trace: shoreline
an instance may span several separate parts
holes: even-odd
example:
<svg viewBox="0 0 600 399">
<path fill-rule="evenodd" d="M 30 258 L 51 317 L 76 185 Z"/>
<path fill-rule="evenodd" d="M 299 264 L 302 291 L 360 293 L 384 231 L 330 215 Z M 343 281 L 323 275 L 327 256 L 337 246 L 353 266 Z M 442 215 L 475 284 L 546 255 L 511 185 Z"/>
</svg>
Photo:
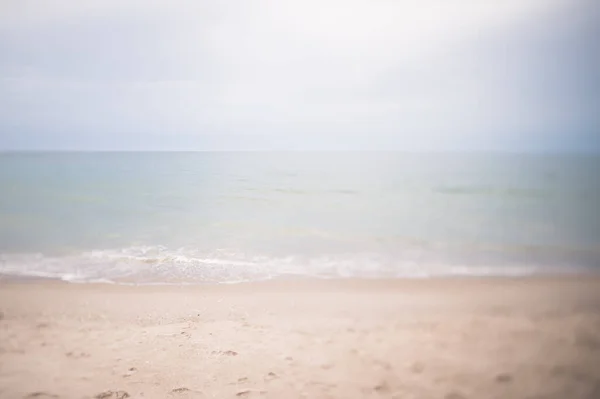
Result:
<svg viewBox="0 0 600 399">
<path fill-rule="evenodd" d="M 79 285 L 98 285 L 136 287 L 150 287 L 154 286 L 161 287 L 192 287 L 249 285 L 262 284 L 293 284 L 306 282 L 332 284 L 356 281 L 377 283 L 381 282 L 394 283 L 428 281 L 440 282 L 445 281 L 455 281 L 534 280 L 558 280 L 600 279 L 600 269 L 580 269 L 582 270 L 524 274 L 470 275 L 466 274 L 405 277 L 328 277 L 301 275 L 282 275 L 264 279 L 216 282 L 212 281 L 174 281 L 140 282 L 121 280 L 112 280 L 101 278 L 85 281 L 75 279 L 71 280 L 58 277 L 23 275 L 0 273 L 0 285 L 22 283 L 59 283 Z"/>
<path fill-rule="evenodd" d="M 114 284 L 76 284 L 53 280 L 0 281 L 0 398 L 121 398 L 126 391 L 130 398 L 429 398 L 460 399 L 483 398 L 595 398 L 600 392 L 600 275 L 561 277 L 417 279 L 370 280 L 364 279 L 319 280 L 315 279 L 294 279 L 235 284 L 129 286 Z"/>
</svg>

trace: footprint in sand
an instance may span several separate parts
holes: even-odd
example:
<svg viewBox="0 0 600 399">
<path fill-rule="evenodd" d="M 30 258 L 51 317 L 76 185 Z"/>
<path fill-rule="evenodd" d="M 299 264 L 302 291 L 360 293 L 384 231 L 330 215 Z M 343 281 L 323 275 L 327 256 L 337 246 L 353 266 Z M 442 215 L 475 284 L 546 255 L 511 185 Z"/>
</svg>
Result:
<svg viewBox="0 0 600 399">
<path fill-rule="evenodd" d="M 65 354 L 67 357 L 76 358 L 87 358 L 91 356 L 89 353 L 81 352 L 68 352 Z"/>
<path fill-rule="evenodd" d="M 210 353 L 214 354 L 230 356 L 237 356 L 238 354 L 237 352 L 230 350 L 226 350 L 228 351 L 213 351 Z"/>
<path fill-rule="evenodd" d="M 425 367 L 422 363 L 418 362 L 416 362 L 411 365 L 410 369 L 412 373 L 419 374 L 423 372 Z"/>
<path fill-rule="evenodd" d="M 262 395 L 267 393 L 266 391 L 256 390 L 244 390 L 236 393 L 236 396 L 239 397 L 247 397 L 253 394 L 255 394 Z"/>
<path fill-rule="evenodd" d="M 378 384 L 373 388 L 374 390 L 375 391 L 379 393 L 386 393 L 390 391 L 390 387 L 386 381 L 384 381 L 379 384 Z"/>
<path fill-rule="evenodd" d="M 454 392 L 447 393 L 444 398 L 445 399 L 466 399 L 468 398 L 464 395 L 458 392 L 452 391 Z"/>
<path fill-rule="evenodd" d="M 129 377 L 133 375 L 137 372 L 137 369 L 134 367 L 130 367 L 127 372 L 123 374 L 124 379 L 125 378 Z"/>
<path fill-rule="evenodd" d="M 129 393 L 125 391 L 105 391 L 94 396 L 95 399 L 125 399 L 130 397 Z"/>
<path fill-rule="evenodd" d="M 499 383 L 508 383 L 512 381 L 512 377 L 510 374 L 504 373 L 496 376 L 495 380 Z"/>
<path fill-rule="evenodd" d="M 180 388 L 175 388 L 171 390 L 170 394 L 173 395 L 182 395 L 185 397 L 191 397 L 196 398 L 201 397 L 205 397 L 204 393 L 201 391 L 192 389 L 185 387 L 178 387 Z M 193 396 L 188 396 L 191 395 Z"/>
<path fill-rule="evenodd" d="M 266 381 L 270 381 L 279 378 L 279 377 L 276 373 L 272 372 L 270 372 L 265 376 L 264 380 Z"/>
<path fill-rule="evenodd" d="M 34 392 L 25 396 L 25 398 L 59 398 L 59 396 L 58 395 L 52 394 L 45 392 Z"/>
</svg>

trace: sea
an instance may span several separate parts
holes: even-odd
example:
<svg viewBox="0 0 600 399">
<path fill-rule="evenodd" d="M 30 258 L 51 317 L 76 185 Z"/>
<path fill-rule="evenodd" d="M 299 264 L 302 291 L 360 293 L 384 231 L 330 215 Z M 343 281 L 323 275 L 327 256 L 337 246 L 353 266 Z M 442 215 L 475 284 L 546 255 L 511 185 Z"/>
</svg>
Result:
<svg viewBox="0 0 600 399">
<path fill-rule="evenodd" d="M 600 156 L 575 154 L 338 152 L 9 152 L 0 154 L 0 276 L 62 279 L 71 282 L 98 282 L 128 284 L 185 284 L 234 283 L 283 278 L 402 278 L 503 277 L 600 272 Z"/>
</svg>

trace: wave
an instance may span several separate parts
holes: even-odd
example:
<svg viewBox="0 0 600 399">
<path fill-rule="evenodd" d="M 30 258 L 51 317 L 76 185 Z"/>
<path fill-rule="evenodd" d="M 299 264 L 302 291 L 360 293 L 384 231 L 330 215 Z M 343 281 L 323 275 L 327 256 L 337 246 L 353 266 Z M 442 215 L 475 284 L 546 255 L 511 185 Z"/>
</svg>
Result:
<svg viewBox="0 0 600 399">
<path fill-rule="evenodd" d="M 299 255 L 279 257 L 246 254 L 229 249 L 219 249 L 208 253 L 186 248 L 172 249 L 161 246 L 140 246 L 119 249 L 90 251 L 61 256 L 46 256 L 42 254 L 0 254 L 0 275 L 56 279 L 76 283 L 162 284 L 238 283 L 288 277 L 337 278 L 416 278 L 482 276 L 512 277 L 545 274 L 559 274 L 598 271 L 597 268 L 571 265 L 555 266 L 528 263 L 480 264 L 451 263 L 419 261 L 373 253 L 332 254 L 308 257 Z"/>
</svg>

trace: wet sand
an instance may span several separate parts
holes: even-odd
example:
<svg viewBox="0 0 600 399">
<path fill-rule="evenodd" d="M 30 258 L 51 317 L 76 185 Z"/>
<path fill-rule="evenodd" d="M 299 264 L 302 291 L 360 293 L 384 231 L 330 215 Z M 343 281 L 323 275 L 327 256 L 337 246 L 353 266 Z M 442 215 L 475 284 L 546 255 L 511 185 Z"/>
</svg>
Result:
<svg viewBox="0 0 600 399">
<path fill-rule="evenodd" d="M 0 398 L 435 398 L 450 399 L 485 398 L 600 398 L 600 280 L 597 276 L 557 278 L 414 280 L 377 281 L 359 280 L 333 281 L 301 280 L 232 285 L 148 287 L 70 284 L 46 281 L 0 281 Z"/>
</svg>

